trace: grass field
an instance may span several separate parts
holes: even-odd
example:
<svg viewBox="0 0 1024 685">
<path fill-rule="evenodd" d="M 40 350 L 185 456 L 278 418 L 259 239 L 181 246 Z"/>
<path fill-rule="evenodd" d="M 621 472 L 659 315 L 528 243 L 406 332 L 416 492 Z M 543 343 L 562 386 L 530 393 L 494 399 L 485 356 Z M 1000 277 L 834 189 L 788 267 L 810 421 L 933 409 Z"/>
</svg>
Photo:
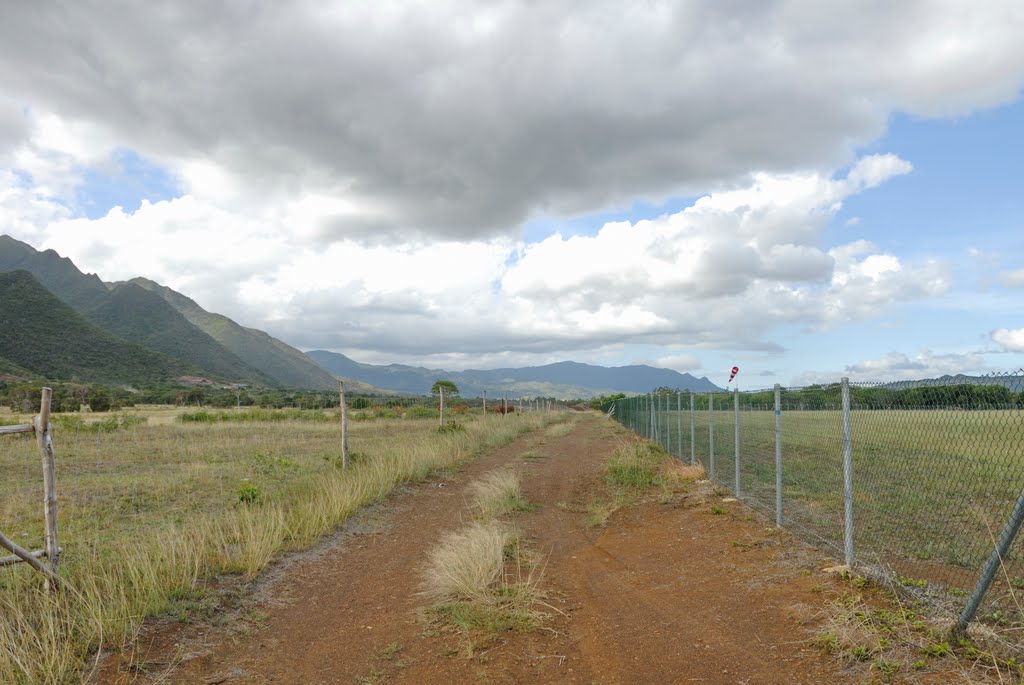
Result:
<svg viewBox="0 0 1024 685">
<path fill-rule="evenodd" d="M 1024 412 L 1018 409 L 996 410 L 854 410 L 851 414 L 855 526 L 855 550 L 858 560 L 887 567 L 906 583 L 923 586 L 926 582 L 958 598 L 971 589 L 1024 485 Z M 840 411 L 794 411 L 782 411 L 783 493 L 784 524 L 838 551 L 842 549 L 843 527 L 842 427 Z M 775 519 L 775 417 L 772 411 L 740 410 L 740 488 L 745 500 Z M 735 417 L 731 406 L 714 411 L 714 480 L 732 491 L 735 483 Z M 682 413 L 658 411 L 658 442 L 686 461 L 691 455 L 690 411 L 686 407 Z M 695 411 L 693 436 L 696 458 L 711 471 L 708 411 Z M 1004 564 L 1002 593 L 1024 585 L 1024 555 L 1019 541 Z M 625 416 L 641 434 L 650 436 L 650 414 Z"/>
<path fill-rule="evenodd" d="M 55 417 L 54 438 L 58 468 L 61 573 L 72 589 L 55 598 L 40 591 L 42 579 L 23 564 L 0 571 L 0 683 L 77 683 L 98 648 L 116 646 L 132 639 L 144 617 L 170 612 L 184 615 L 205 596 L 199 579 L 234 573 L 251 579 L 281 552 L 304 549 L 337 526 L 359 508 L 386 496 L 397 484 L 424 479 L 432 470 L 451 467 L 481 452 L 509 442 L 519 434 L 558 421 L 564 415 L 536 413 L 511 416 L 459 416 L 465 430 L 439 434 L 435 420 L 385 419 L 350 422 L 351 466 L 343 471 L 340 467 L 340 425 L 319 412 L 294 413 L 286 420 L 182 422 L 175 411 L 157 409 L 131 414 L 144 421 L 85 416 L 85 423 Z M 41 548 L 43 532 L 40 460 L 32 436 L 0 437 L 0 530 L 28 549 Z"/>
</svg>

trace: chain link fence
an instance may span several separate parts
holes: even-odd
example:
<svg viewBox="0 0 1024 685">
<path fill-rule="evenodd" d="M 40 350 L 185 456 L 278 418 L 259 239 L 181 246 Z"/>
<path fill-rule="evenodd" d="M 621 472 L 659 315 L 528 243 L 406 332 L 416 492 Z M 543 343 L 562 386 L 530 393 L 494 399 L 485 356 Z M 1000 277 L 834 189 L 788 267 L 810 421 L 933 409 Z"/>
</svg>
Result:
<svg viewBox="0 0 1024 685">
<path fill-rule="evenodd" d="M 965 624 L 980 603 L 982 616 L 999 623 L 1009 615 L 1024 616 L 1016 594 L 1024 588 L 1024 542 L 1009 544 L 1024 518 L 1024 370 L 1009 374 L 891 383 L 839 383 L 738 393 L 674 393 L 631 397 L 614 402 L 613 418 L 685 461 L 701 462 L 711 480 L 807 541 L 827 549 L 868 573 L 882 573 L 918 596 L 928 596 L 938 607 L 957 612 Z"/>
</svg>

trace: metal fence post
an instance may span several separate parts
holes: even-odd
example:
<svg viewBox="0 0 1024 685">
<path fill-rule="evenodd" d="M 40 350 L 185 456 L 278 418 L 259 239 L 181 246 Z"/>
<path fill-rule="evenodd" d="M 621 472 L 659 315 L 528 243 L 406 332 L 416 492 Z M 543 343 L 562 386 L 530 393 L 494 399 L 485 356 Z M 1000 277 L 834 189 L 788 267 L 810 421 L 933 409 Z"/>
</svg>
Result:
<svg viewBox="0 0 1024 685">
<path fill-rule="evenodd" d="M 847 566 L 852 566 L 854 562 L 854 529 L 853 494 L 852 439 L 852 433 L 850 409 L 849 382 L 848 378 L 843 377 L 841 381 L 842 413 L 843 476 L 844 480 L 844 544 L 845 562 Z"/>
<path fill-rule="evenodd" d="M 957 630 L 962 633 L 973 618 L 992 583 L 999 568 L 1002 564 L 1024 521 L 1024 490 L 1022 490 L 1009 519 L 999 537 L 995 547 L 958 621 Z"/>
<path fill-rule="evenodd" d="M 665 424 L 666 451 L 670 454 L 672 453 L 671 444 L 672 446 L 671 433 L 671 406 L 669 394 L 665 394 L 664 396 L 665 410 L 666 408 Z"/>
<path fill-rule="evenodd" d="M 682 414 L 681 393 L 677 393 L 677 433 L 678 455 L 681 461 L 683 456 L 682 429 Z"/>
<path fill-rule="evenodd" d="M 713 481 L 715 478 L 715 466 L 714 443 L 714 430 L 713 415 L 714 411 L 713 404 L 713 393 L 708 393 L 709 417 L 709 479 Z"/>
<path fill-rule="evenodd" d="M 653 395 L 649 394 L 647 395 L 648 402 L 648 433 L 649 431 L 648 438 L 654 441 L 655 435 L 654 423 L 655 417 L 653 407 Z"/>
<path fill-rule="evenodd" d="M 740 426 L 739 399 L 738 388 L 734 388 L 734 426 L 735 460 L 735 471 L 734 494 L 739 499 L 741 491 L 740 483 L 741 477 L 740 470 Z"/>
<path fill-rule="evenodd" d="M 782 444 L 781 421 L 781 392 L 779 384 L 775 384 L 774 389 L 775 438 L 776 502 L 776 526 L 782 528 Z"/>
<path fill-rule="evenodd" d="M 691 441 L 690 464 L 692 466 L 695 462 L 695 418 L 694 395 L 691 391 L 689 395 L 690 403 L 690 429 Z"/>
</svg>

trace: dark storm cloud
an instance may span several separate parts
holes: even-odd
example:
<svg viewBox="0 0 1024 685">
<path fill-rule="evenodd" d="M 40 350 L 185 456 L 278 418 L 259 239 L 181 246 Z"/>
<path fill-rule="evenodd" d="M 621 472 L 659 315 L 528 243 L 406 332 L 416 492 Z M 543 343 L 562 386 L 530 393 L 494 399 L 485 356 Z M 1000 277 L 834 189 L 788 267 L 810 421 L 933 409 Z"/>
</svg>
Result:
<svg viewBox="0 0 1024 685">
<path fill-rule="evenodd" d="M 751 171 L 830 167 L 848 160 L 853 146 L 878 136 L 893 108 L 934 115 L 994 104 L 1016 96 L 1024 58 L 1011 26 L 1020 9 L 995 7 L 968 25 L 957 24 L 962 11 L 925 2 L 824 4 L 779 2 L 599 3 L 369 3 L 257 2 L 207 3 L 55 2 L 42 0 L 6 8 L 0 26 L 0 83 L 18 101 L 107 127 L 126 145 L 159 159 L 209 158 L 228 168 L 255 192 L 289 194 L 301 188 L 325 189 L 351 199 L 362 211 L 333 221 L 320 238 L 418 234 L 460 238 L 510 231 L 533 213 L 574 214 L 646 198 L 699 191 L 745 177 Z M 952 33 L 965 45 L 958 54 L 930 48 Z M 0 147 L 10 126 L 0 109 Z"/>
</svg>

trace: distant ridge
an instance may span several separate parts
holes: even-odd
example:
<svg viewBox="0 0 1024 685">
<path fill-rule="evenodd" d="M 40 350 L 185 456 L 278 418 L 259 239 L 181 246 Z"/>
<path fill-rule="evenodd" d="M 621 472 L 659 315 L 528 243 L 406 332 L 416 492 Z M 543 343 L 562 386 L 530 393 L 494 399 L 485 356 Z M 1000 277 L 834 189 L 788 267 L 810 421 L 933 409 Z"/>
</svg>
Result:
<svg viewBox="0 0 1024 685">
<path fill-rule="evenodd" d="M 207 311 L 191 299 L 172 289 L 145 278 L 131 279 L 130 283 L 157 294 L 195 326 L 246 363 L 260 370 L 283 385 L 289 387 L 327 390 L 338 388 L 336 379 L 297 349 L 259 330 L 242 326 L 225 316 Z"/>
<path fill-rule="evenodd" d="M 305 354 L 336 376 L 359 381 L 384 389 L 415 394 L 427 394 L 434 381 L 443 378 L 453 381 L 465 397 L 481 396 L 485 391 L 490 394 L 505 393 L 512 395 L 555 397 L 564 399 L 593 397 L 623 392 L 629 394 L 645 393 L 659 387 L 702 392 L 721 390 L 706 378 L 697 378 L 689 374 L 643 365 L 605 367 L 567 361 L 542 366 L 453 372 L 398 364 L 376 365 L 359 363 L 342 354 L 321 350 L 313 350 Z"/>
<path fill-rule="evenodd" d="M 43 378 L 131 384 L 165 382 L 183 374 L 197 373 L 196 367 L 126 341 L 88 321 L 73 309 L 48 291 L 28 271 L 20 270 L 0 274 L 0 358 Z"/>
<path fill-rule="evenodd" d="M 89 318 L 100 326 L 124 338 L 193 364 L 213 376 L 263 385 L 275 385 L 276 381 L 241 359 L 187 320 L 184 316 L 157 294 L 129 282 L 114 285 L 107 300 L 91 312 Z"/>
</svg>

